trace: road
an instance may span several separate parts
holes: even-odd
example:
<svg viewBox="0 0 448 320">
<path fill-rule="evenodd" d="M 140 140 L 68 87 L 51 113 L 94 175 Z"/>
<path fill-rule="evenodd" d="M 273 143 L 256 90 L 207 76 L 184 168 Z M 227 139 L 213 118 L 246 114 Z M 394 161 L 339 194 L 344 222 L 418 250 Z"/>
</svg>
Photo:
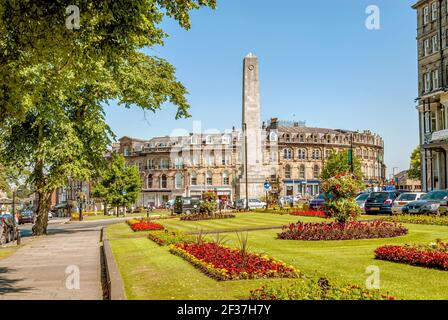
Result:
<svg viewBox="0 0 448 320">
<path fill-rule="evenodd" d="M 88 229 L 97 228 L 109 225 L 123 222 L 125 220 L 124 218 L 96 220 L 79 222 L 72 222 L 66 223 L 68 218 L 51 218 L 49 222 L 47 229 L 47 234 L 52 234 L 63 233 L 68 231 Z M 32 235 L 32 223 L 27 223 L 29 224 L 20 225 L 19 228 L 21 231 L 21 237 L 28 237 Z"/>
</svg>

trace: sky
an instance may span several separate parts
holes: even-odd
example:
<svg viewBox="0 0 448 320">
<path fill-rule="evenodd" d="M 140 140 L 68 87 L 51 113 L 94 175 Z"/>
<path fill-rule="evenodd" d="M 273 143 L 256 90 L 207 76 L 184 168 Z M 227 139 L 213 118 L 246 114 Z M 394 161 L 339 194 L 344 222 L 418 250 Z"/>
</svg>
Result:
<svg viewBox="0 0 448 320">
<path fill-rule="evenodd" d="M 169 135 L 179 129 L 193 131 L 193 121 L 201 121 L 202 131 L 214 129 L 223 132 L 234 127 L 241 127 L 242 85 L 242 63 L 244 56 L 251 52 L 259 58 L 260 72 L 261 115 L 263 121 L 275 117 L 286 120 L 306 121 L 306 126 L 353 130 L 369 130 L 382 136 L 385 143 L 385 161 L 389 172 L 409 169 L 409 156 L 418 143 L 418 114 L 416 110 L 417 83 L 416 12 L 410 7 L 416 0 L 319 0 L 314 1 L 294 0 L 269 0 L 218 0 L 217 10 L 203 8 L 191 14 L 192 28 L 186 32 L 173 20 L 165 19 L 161 27 L 169 34 L 163 46 L 145 49 L 145 53 L 166 59 L 176 67 L 176 76 L 187 88 L 192 117 L 188 119 L 175 120 L 176 108 L 168 103 L 158 113 L 144 112 L 137 107 L 126 109 L 111 103 L 106 109 L 106 120 L 118 138 L 125 136 L 146 139 L 156 136 Z M 370 30 L 364 25 L 368 15 L 365 9 L 370 5 L 376 5 L 380 10 L 380 30 Z"/>
</svg>

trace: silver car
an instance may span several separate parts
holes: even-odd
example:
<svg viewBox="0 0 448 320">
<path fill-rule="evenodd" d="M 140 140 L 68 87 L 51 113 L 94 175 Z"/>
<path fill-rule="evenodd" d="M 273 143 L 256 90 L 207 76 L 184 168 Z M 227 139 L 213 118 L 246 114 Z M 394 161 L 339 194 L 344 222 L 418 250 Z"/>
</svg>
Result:
<svg viewBox="0 0 448 320">
<path fill-rule="evenodd" d="M 248 206 L 249 210 L 259 209 L 263 209 L 266 208 L 266 202 L 263 202 L 257 199 L 249 199 L 249 201 Z M 246 199 L 240 199 L 236 201 L 236 206 L 238 210 L 242 210 L 246 208 Z"/>
<path fill-rule="evenodd" d="M 427 193 L 419 192 L 407 192 L 399 195 L 399 196 L 394 202 L 392 208 L 392 214 L 398 214 L 402 213 L 402 211 L 403 207 L 413 201 L 419 201 L 421 197 L 425 195 Z"/>
<path fill-rule="evenodd" d="M 365 203 L 370 194 L 371 193 L 366 192 L 358 195 L 355 199 L 355 200 L 357 204 L 362 210 L 364 213 L 365 211 Z"/>
</svg>

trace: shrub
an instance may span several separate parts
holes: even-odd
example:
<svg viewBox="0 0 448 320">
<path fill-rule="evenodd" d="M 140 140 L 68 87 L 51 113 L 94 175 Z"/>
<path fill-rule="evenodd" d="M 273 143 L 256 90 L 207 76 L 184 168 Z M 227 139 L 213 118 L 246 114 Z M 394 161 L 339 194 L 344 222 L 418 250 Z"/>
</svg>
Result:
<svg viewBox="0 0 448 320">
<path fill-rule="evenodd" d="M 297 272 L 293 267 L 289 266 L 282 262 L 261 254 L 251 253 L 210 242 L 202 242 L 198 243 L 181 243 L 170 246 L 170 252 L 183 258 L 191 263 L 196 267 L 209 276 L 218 280 L 228 280 L 249 279 L 264 278 L 297 277 Z"/>
<path fill-rule="evenodd" d="M 191 242 L 195 239 L 193 237 L 180 232 L 167 230 L 165 229 L 166 230 L 150 232 L 148 236 L 149 239 L 153 241 L 162 246 L 174 244 L 182 242 Z"/>
<path fill-rule="evenodd" d="M 394 298 L 387 293 L 382 293 L 378 290 L 368 290 L 352 284 L 339 285 L 331 282 L 327 278 L 313 279 L 309 279 L 302 277 L 287 286 L 283 285 L 264 285 L 257 289 L 250 291 L 249 299 L 252 300 L 394 300 Z"/>
<path fill-rule="evenodd" d="M 343 223 L 350 220 L 354 220 L 361 212 L 360 207 L 356 204 L 355 197 L 359 189 L 359 181 L 352 175 L 344 173 L 341 173 L 324 181 L 321 189 L 327 193 L 332 195 L 332 197 L 328 198 L 325 205 L 325 211 L 328 217 L 334 218 L 339 222 Z"/>
<path fill-rule="evenodd" d="M 379 220 L 374 221 L 364 222 L 351 221 L 344 223 L 337 222 L 307 223 L 298 222 L 297 224 L 292 224 L 288 226 L 284 226 L 282 232 L 278 234 L 278 239 L 289 240 L 306 240 L 310 241 L 323 240 L 345 240 L 362 239 L 385 238 L 395 237 L 407 234 L 408 230 L 401 225 L 394 223 L 386 222 Z"/>
<path fill-rule="evenodd" d="M 218 198 L 217 194 L 213 192 L 204 192 L 202 195 L 202 200 L 199 206 L 200 212 L 203 213 L 211 215 L 212 214 L 217 210 L 217 204 L 216 202 Z"/>
<path fill-rule="evenodd" d="M 192 214 L 181 216 L 180 220 L 187 221 L 194 221 L 205 220 L 220 219 L 235 218 L 236 216 L 237 215 L 231 214 L 226 214 L 228 213 L 222 214 L 218 214 L 216 213 L 212 215 L 204 214 L 198 213 L 200 214 Z"/>
<path fill-rule="evenodd" d="M 436 225 L 441 225 L 448 226 L 448 216 L 425 215 L 414 215 L 405 214 L 401 215 L 395 215 L 397 216 L 382 218 L 386 221 L 389 221 L 403 223 L 421 224 Z"/>
<path fill-rule="evenodd" d="M 444 270 L 448 270 L 448 243 L 439 242 L 427 246 L 417 245 L 412 246 L 406 245 L 407 246 L 389 245 L 381 246 L 375 250 L 375 258 L 377 259 L 419 266 Z"/>
</svg>

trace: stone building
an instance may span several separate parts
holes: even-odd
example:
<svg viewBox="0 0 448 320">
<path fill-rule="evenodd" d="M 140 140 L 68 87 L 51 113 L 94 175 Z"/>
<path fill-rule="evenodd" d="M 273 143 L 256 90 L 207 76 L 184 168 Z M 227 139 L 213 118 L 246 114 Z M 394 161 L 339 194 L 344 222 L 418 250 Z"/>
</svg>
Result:
<svg viewBox="0 0 448 320">
<path fill-rule="evenodd" d="M 305 123 L 283 121 L 273 118 L 266 123 L 261 123 L 260 116 L 259 70 L 258 59 L 252 53 L 244 58 L 243 67 L 243 96 L 241 129 L 233 129 L 223 133 L 192 133 L 186 136 L 174 136 L 156 137 L 146 141 L 123 136 L 113 148 L 113 152 L 124 154 L 127 165 L 136 165 L 139 169 L 143 184 L 139 205 L 153 204 L 159 206 L 176 196 L 200 197 L 204 191 L 215 191 L 221 199 L 233 201 L 237 198 L 258 198 L 265 194 L 263 185 L 266 180 L 270 181 L 277 196 L 305 194 L 315 195 L 319 193 L 320 173 L 325 161 L 332 152 L 346 152 L 351 147 L 362 162 L 362 170 L 366 178 L 366 185 L 382 185 L 385 176 L 384 153 L 384 144 L 381 137 L 368 131 L 358 132 L 343 130 L 306 127 Z"/>
<path fill-rule="evenodd" d="M 419 135 L 421 151 L 422 175 L 422 190 L 427 191 L 435 189 L 444 189 L 448 187 L 447 169 L 448 131 L 448 93 L 446 92 L 448 80 L 448 6 L 446 0 L 420 0 L 411 7 L 417 11 L 417 36 L 418 58 L 418 87 L 417 108 L 419 116 Z"/>
<path fill-rule="evenodd" d="M 198 197 L 205 191 L 216 191 L 221 198 L 233 200 L 240 195 L 244 197 L 245 193 L 241 184 L 243 168 L 243 132 L 235 129 L 228 133 L 218 134 L 193 134 L 181 137 L 158 137 L 148 140 L 135 139 L 128 137 L 121 138 L 113 151 L 124 154 L 127 165 L 136 165 L 141 173 L 143 187 L 139 205 L 147 205 L 151 203 L 158 206 L 178 195 Z M 354 152 L 362 160 L 362 170 L 366 178 L 366 185 L 382 185 L 385 175 L 385 167 L 383 162 L 384 148 L 382 137 L 367 131 L 363 132 L 307 127 L 303 124 L 272 119 L 262 126 L 264 140 L 261 166 L 268 169 L 262 180 L 280 180 L 279 195 L 303 195 L 308 191 L 312 196 L 319 192 L 320 181 L 319 177 L 326 158 L 333 152 L 347 152 L 352 143 Z"/>
</svg>

